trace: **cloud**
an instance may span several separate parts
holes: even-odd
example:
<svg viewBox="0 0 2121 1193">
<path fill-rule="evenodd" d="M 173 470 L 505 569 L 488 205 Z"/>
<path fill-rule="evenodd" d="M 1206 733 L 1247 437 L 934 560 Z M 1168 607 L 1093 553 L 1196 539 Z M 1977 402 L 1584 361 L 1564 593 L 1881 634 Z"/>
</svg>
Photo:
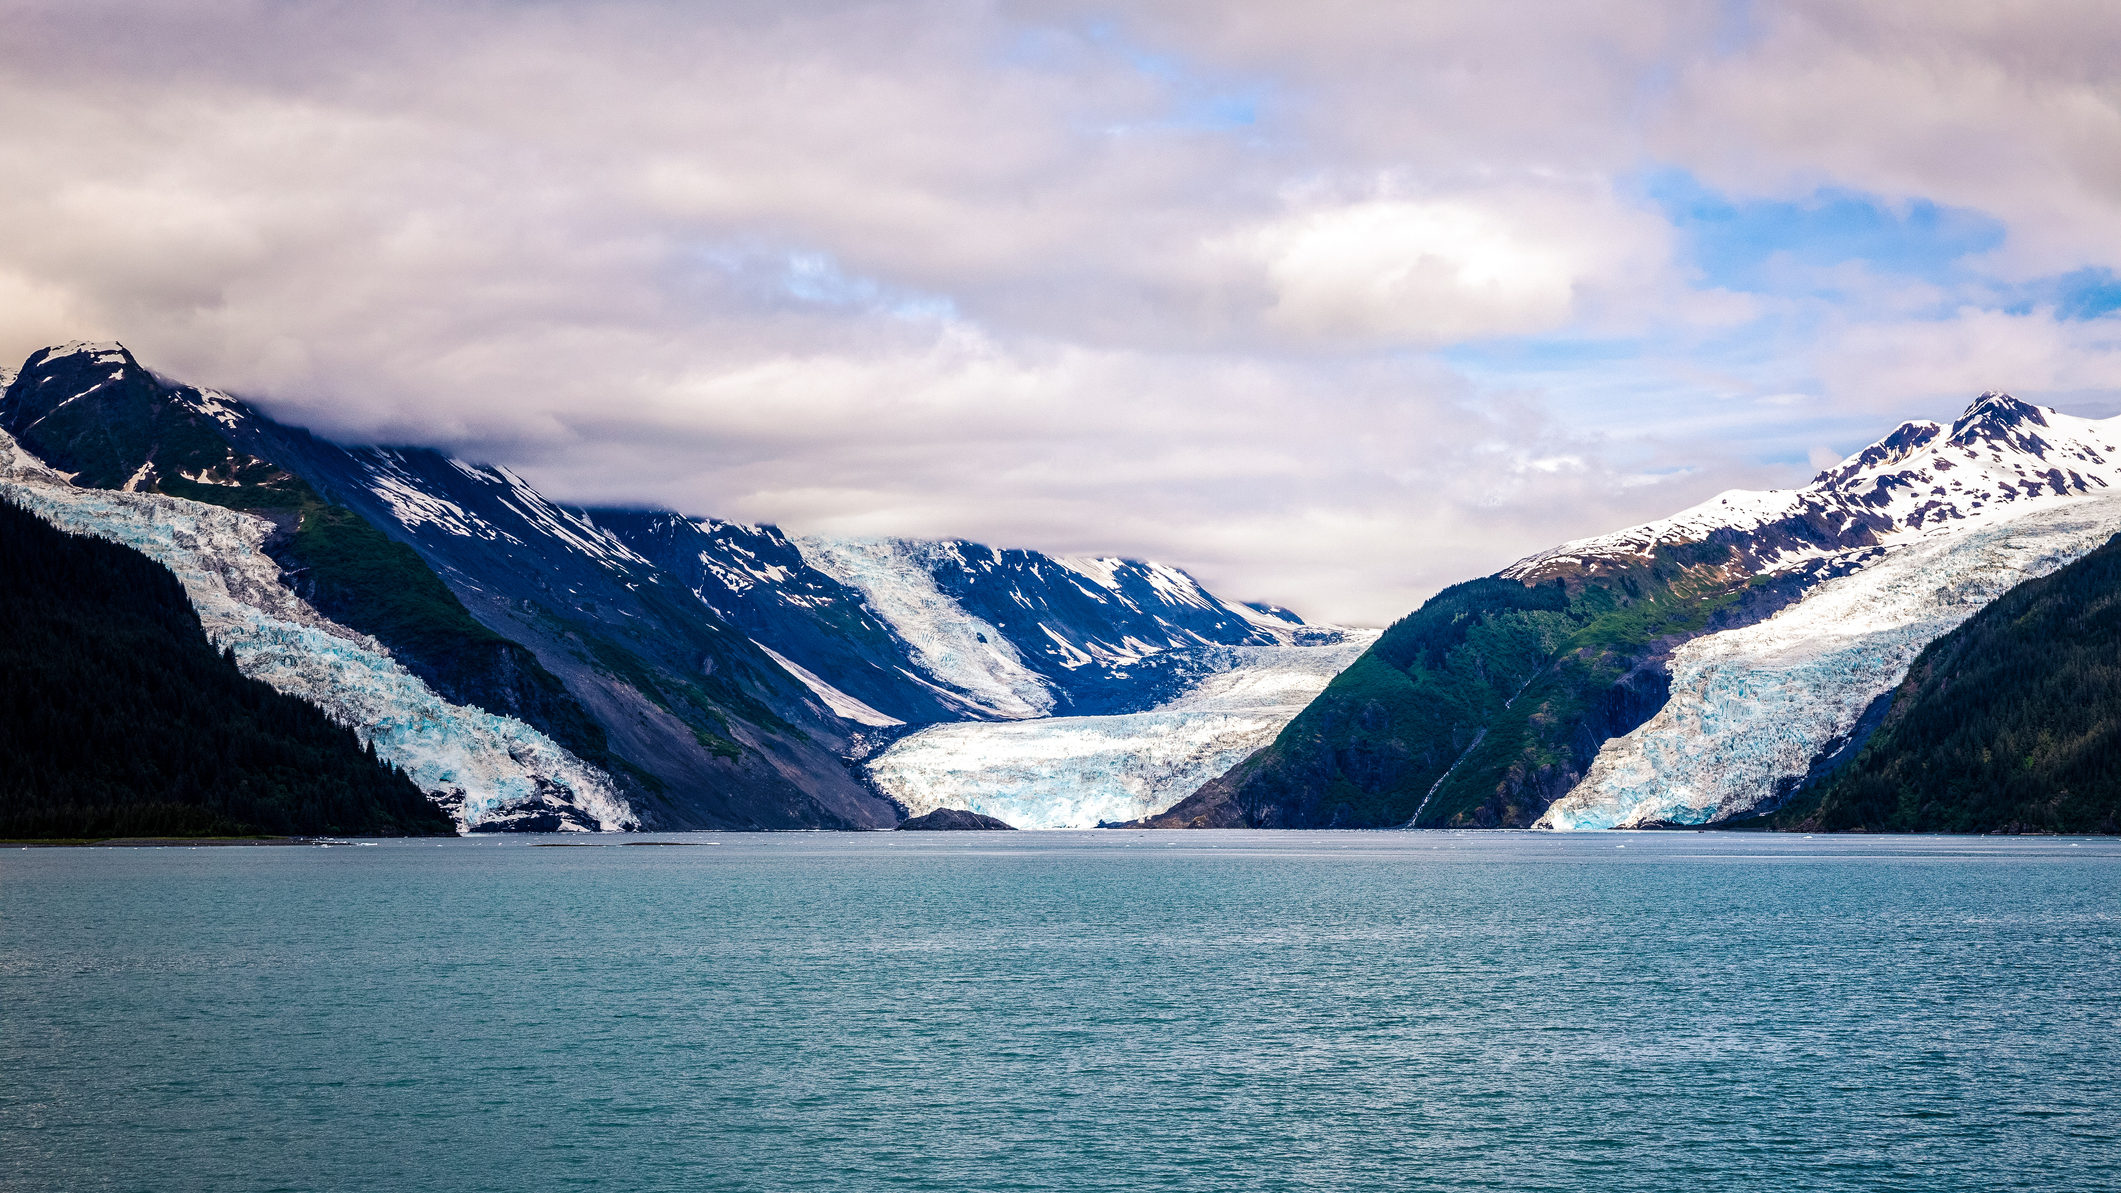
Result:
<svg viewBox="0 0 2121 1193">
<path fill-rule="evenodd" d="M 433 442 L 519 467 L 564 498 L 655 503 L 806 528 L 964 535 L 1008 544 L 1144 554 L 1199 569 L 1222 588 L 1327 616 L 1384 621 L 1436 588 L 1569 537 L 1660 514 L 1731 485 L 1802 480 L 1810 446 L 1860 440 L 1904 413 L 1949 414 L 1976 387 L 2045 388 L 2095 405 L 2120 384 L 2098 294 L 2116 251 L 2113 20 L 2104 6 L 1928 6 L 1916 22 L 1891 5 L 1665 3 L 1224 5 L 958 0 L 800 5 L 611 3 L 14 2 L 0 78 L 0 354 L 77 336 L 121 337 L 158 369 L 249 394 L 276 412 L 346 438 Z M 1668 168 L 1789 246 L 1712 258 L 1696 223 L 1640 180 Z"/>
<path fill-rule="evenodd" d="M 1518 186 L 1455 196 L 1414 199 L 1378 198 L 1346 203 L 1310 205 L 1248 234 L 1249 245 L 1267 274 L 1273 298 L 1266 322 L 1288 333 L 1333 342 L 1439 345 L 1475 338 L 1541 332 L 1567 326 L 1586 313 L 1587 291 L 1628 287 L 1668 270 L 1665 226 L 1644 214 L 1621 210 L 1610 195 L 1580 188 Z"/>
<path fill-rule="evenodd" d="M 1969 396 L 1991 390 L 2005 390 L 2027 399 L 2090 413 L 2115 413 L 2114 395 L 2121 392 L 2121 317 L 2077 321 L 2057 320 L 2050 309 L 2022 312 L 1964 309 L 1947 318 L 1851 324 L 1838 332 L 1822 349 L 1822 374 L 1835 391 L 1859 396 L 1872 409 L 1897 410 L 1945 394 Z"/>
<path fill-rule="evenodd" d="M 1677 77 L 1677 99 L 1655 121 L 1653 142 L 1661 154 L 1690 162 L 1716 185 L 1757 192 L 1804 193 L 1827 181 L 1895 197 L 1919 197 L 1989 213 L 2010 231 L 1999 261 L 2022 274 L 2048 273 L 2087 263 L 2121 265 L 2114 215 L 2121 198 L 2121 108 L 2112 101 L 2121 48 L 2121 10 L 2100 0 L 2032 0 L 2007 6 L 1956 0 L 1912 8 L 1895 0 L 1799 0 L 1776 5 L 1749 5 L 1748 35 L 1732 52 L 1695 56 Z"/>
</svg>

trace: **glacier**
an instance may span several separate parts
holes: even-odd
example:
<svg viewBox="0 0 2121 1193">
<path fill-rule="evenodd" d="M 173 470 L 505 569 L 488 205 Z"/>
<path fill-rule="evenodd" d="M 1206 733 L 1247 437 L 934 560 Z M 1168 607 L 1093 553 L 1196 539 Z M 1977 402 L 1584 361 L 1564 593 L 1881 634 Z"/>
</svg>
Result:
<svg viewBox="0 0 2121 1193">
<path fill-rule="evenodd" d="M 1182 695 L 1150 709 L 1134 713 L 993 722 L 961 722 L 933 726 L 895 742 L 866 768 L 873 782 L 917 816 L 947 806 L 994 816 L 1018 828 L 1065 829 L 1138 819 L 1164 810 L 1271 741 L 1327 684 L 1375 641 L 1379 631 L 1316 629 L 1317 645 L 1195 647 L 1187 653 L 1206 673 Z"/>
<path fill-rule="evenodd" d="M 1662 710 L 1635 731 L 1606 743 L 1582 782 L 1546 810 L 1537 827 L 1566 830 L 1637 827 L 1658 822 L 1702 825 L 1757 810 L 1854 729 L 1871 702 L 1898 685 L 1921 650 L 2013 586 L 2056 570 L 2121 533 L 2121 497 L 2049 498 L 2045 501 L 1982 509 L 1979 517 L 1896 542 L 1860 571 L 1824 582 L 1803 600 L 1760 623 L 1695 639 L 1678 647 L 1671 660 L 1671 696 Z"/>
<path fill-rule="evenodd" d="M 522 721 L 447 702 L 394 659 L 380 643 L 326 619 L 283 584 L 278 564 L 262 550 L 273 525 L 249 514 L 165 495 L 78 488 L 0 431 L 0 493 L 67 532 L 98 536 L 139 551 L 170 569 L 182 584 L 211 642 L 232 652 L 241 673 L 316 705 L 395 765 L 453 817 L 461 831 L 498 827 L 533 816 L 572 831 L 637 829 L 639 818 L 606 776 Z"/>
<path fill-rule="evenodd" d="M 793 540 L 807 566 L 861 592 L 868 607 L 908 645 L 911 662 L 942 686 L 936 689 L 948 702 L 976 715 L 1015 719 L 1044 718 L 1058 703 L 1053 684 L 1027 665 L 1017 647 L 996 627 L 968 613 L 936 585 L 921 556 L 940 545 L 917 540 L 882 538 L 836 538 L 808 536 Z"/>
</svg>

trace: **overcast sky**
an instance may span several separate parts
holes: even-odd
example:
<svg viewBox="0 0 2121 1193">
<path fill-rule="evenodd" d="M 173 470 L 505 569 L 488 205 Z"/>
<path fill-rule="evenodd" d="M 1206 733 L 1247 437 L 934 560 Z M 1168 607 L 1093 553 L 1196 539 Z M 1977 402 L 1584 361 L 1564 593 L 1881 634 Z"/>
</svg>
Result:
<svg viewBox="0 0 2121 1193">
<path fill-rule="evenodd" d="M 119 338 L 165 374 L 227 389 L 339 439 L 429 443 L 517 468 L 558 499 L 657 504 L 806 531 L 951 536 L 1058 551 L 1134 554 L 1186 566 L 1227 597 L 1281 601 L 1314 618 L 1383 623 L 1435 590 L 1559 541 L 1664 514 L 1728 487 L 1789 486 L 1910 417 L 1949 418 L 1987 387 L 2101 416 L 2121 409 L 2121 3 L 2112 0 L 1445 3 L 488 3 L 0 2 L 0 357 L 75 338 Z"/>
</svg>

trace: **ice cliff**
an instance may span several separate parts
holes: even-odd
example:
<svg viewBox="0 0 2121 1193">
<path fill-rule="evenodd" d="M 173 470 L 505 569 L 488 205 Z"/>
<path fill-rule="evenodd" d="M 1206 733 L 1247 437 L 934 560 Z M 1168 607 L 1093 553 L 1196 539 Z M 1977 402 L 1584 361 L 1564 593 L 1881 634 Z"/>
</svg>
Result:
<svg viewBox="0 0 2121 1193">
<path fill-rule="evenodd" d="M 916 815 L 944 807 L 963 808 L 998 818 L 1020 828 L 1084 828 L 1158 813 L 1269 742 L 1306 704 L 1375 640 L 1376 631 L 1319 631 L 1317 639 L 1337 639 L 1326 644 L 1195 648 L 1191 653 L 1205 673 L 1188 691 L 1147 711 L 1106 716 L 1071 716 L 1001 722 L 965 722 L 934 726 L 899 741 L 868 767 L 873 780 Z"/>
</svg>

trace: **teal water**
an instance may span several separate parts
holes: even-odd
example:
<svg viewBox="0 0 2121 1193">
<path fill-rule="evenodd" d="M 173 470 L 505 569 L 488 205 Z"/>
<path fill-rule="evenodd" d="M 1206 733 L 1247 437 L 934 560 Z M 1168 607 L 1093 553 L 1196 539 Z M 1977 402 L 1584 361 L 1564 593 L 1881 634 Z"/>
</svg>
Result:
<svg viewBox="0 0 2121 1193">
<path fill-rule="evenodd" d="M 2121 1184 L 2121 848 L 2108 840 L 1814 839 L 1706 834 L 1106 834 L 685 836 L 691 847 L 536 848 L 525 838 L 294 848 L 0 850 L 0 1186 L 10 1190 L 692 1190 L 2101 1189 Z"/>
</svg>

